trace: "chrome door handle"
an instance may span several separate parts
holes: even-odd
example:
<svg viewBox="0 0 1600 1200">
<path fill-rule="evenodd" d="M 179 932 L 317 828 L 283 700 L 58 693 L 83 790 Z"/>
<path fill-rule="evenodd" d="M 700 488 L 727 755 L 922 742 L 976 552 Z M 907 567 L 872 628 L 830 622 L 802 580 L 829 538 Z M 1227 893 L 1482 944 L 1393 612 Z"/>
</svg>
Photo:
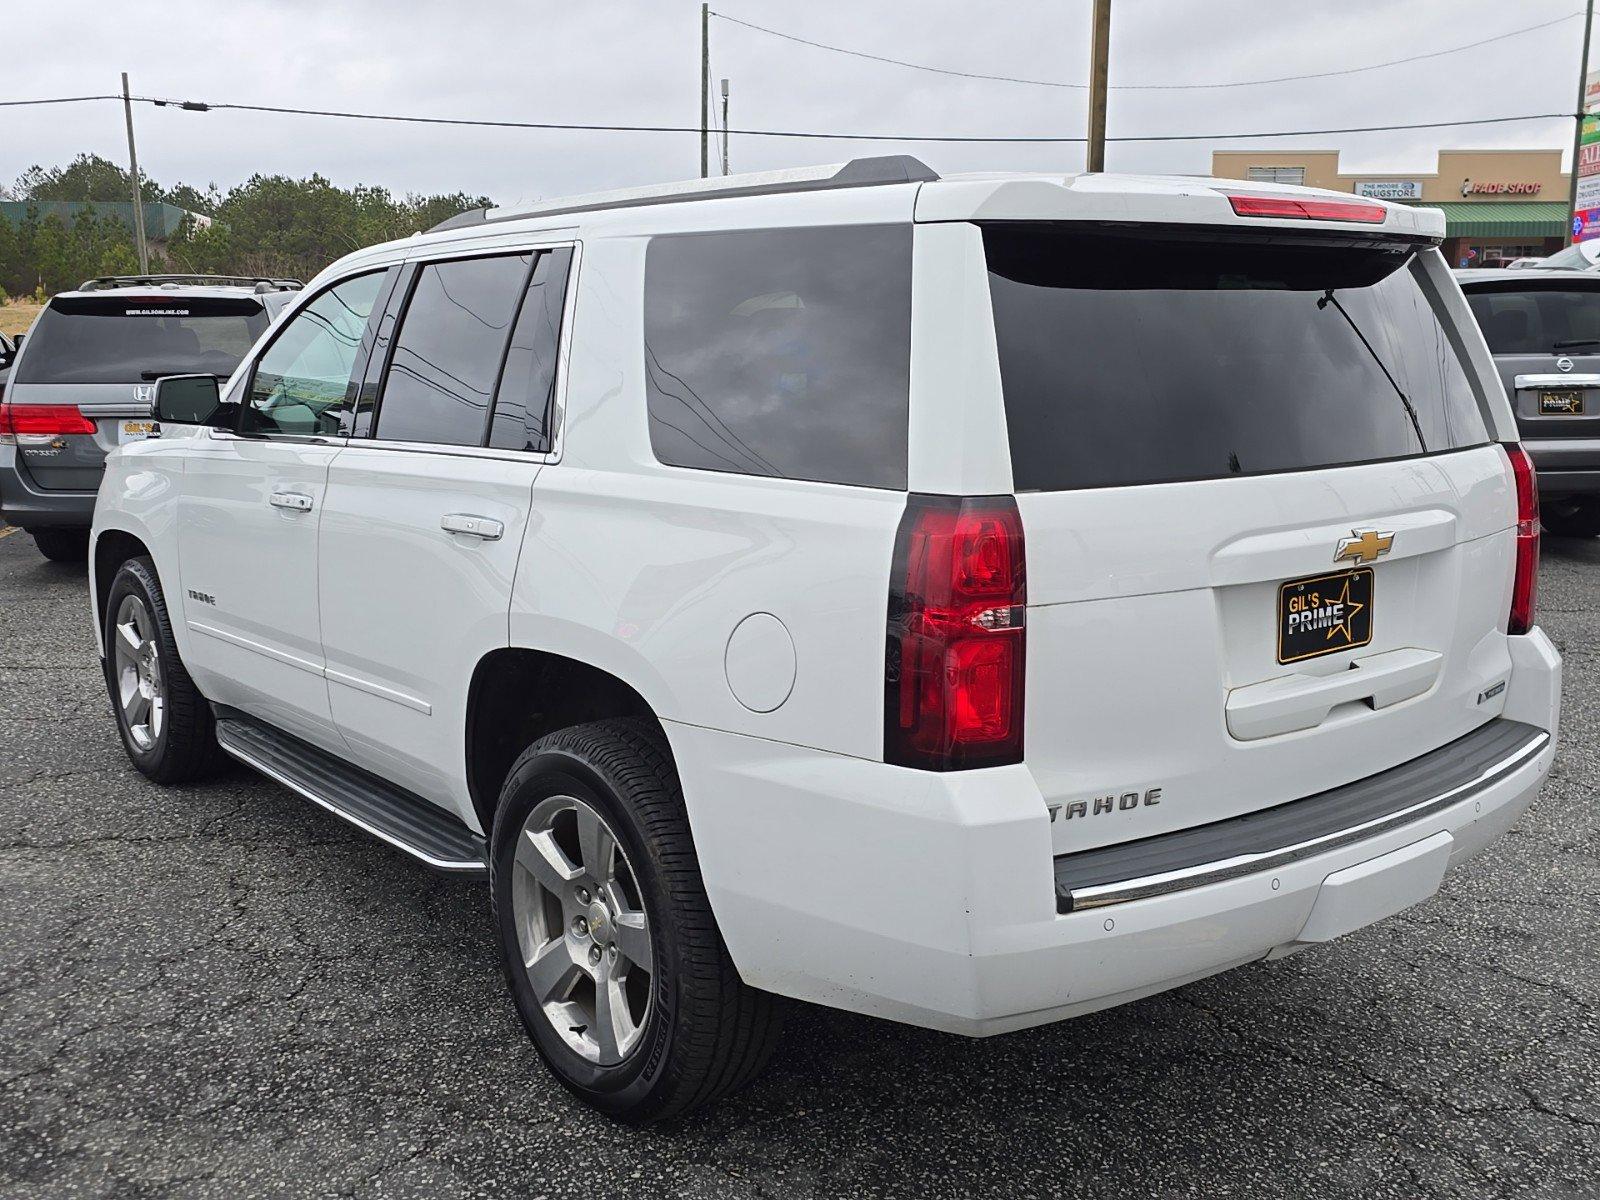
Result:
<svg viewBox="0 0 1600 1200">
<path fill-rule="evenodd" d="M 500 521 L 490 518 L 468 514 L 455 513 L 443 516 L 440 522 L 441 528 L 450 533 L 458 533 L 476 537 L 486 541 L 497 541 L 503 536 L 504 527 Z"/>
<path fill-rule="evenodd" d="M 272 506 L 288 510 L 304 512 L 312 510 L 314 502 L 312 497 L 303 493 L 293 492 L 273 492 L 269 498 L 269 502 Z"/>
</svg>

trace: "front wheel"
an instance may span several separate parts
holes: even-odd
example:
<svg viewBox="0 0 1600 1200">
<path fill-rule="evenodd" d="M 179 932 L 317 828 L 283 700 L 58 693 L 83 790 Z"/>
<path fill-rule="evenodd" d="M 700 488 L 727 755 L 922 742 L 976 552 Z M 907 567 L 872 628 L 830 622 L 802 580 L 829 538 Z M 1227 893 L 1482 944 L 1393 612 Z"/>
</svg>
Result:
<svg viewBox="0 0 1600 1200">
<path fill-rule="evenodd" d="M 1546 500 L 1541 509 L 1541 522 L 1548 531 L 1556 536 L 1589 537 L 1600 536 L 1600 498 L 1586 498 L 1570 500 Z"/>
<path fill-rule="evenodd" d="M 660 730 L 637 720 L 607 720 L 561 730 L 536 742 L 514 764 L 503 787 L 493 831 L 491 901 L 506 974 L 519 1015 L 548 1067 L 567 1088 L 603 1113 L 637 1125 L 662 1120 L 714 1101 L 754 1078 L 771 1052 L 780 1029 L 777 999 L 743 985 L 721 939 L 705 893 L 675 769 Z"/>
<path fill-rule="evenodd" d="M 137 557 L 124 562 L 112 580 L 104 616 L 105 670 L 120 735 L 129 758 L 140 771 L 157 783 L 174 784 L 199 779 L 215 773 L 227 761 L 217 743 L 212 712 L 180 660 L 160 582 L 150 557 Z"/>
</svg>

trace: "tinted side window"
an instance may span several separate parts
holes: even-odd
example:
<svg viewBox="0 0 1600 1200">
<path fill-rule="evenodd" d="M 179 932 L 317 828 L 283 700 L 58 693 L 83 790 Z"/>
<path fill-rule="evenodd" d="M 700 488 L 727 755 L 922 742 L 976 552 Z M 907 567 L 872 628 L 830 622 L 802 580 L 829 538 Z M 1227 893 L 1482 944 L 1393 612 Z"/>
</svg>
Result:
<svg viewBox="0 0 1600 1200">
<path fill-rule="evenodd" d="M 500 448 L 541 452 L 549 449 L 550 435 L 548 424 L 555 384 L 562 315 L 572 250 L 565 248 L 543 252 L 539 255 L 521 303 L 496 395 L 489 444 Z"/>
<path fill-rule="evenodd" d="M 254 371 L 240 426 L 243 432 L 337 435 L 340 431 L 340 419 L 354 404 L 353 374 L 362 337 L 384 277 L 382 270 L 344 281 L 318 296 L 291 318 L 261 356 Z"/>
<path fill-rule="evenodd" d="M 907 477 L 912 232 L 909 226 L 855 226 L 666 236 L 653 239 L 647 252 L 644 300 L 645 359 L 650 436 L 657 459 L 667 464 L 708 470 L 904 489 Z"/>
<path fill-rule="evenodd" d="M 527 280 L 533 252 L 512 255 L 429 263 L 420 267 L 396 339 L 379 401 L 376 438 L 388 440 L 481 446 L 489 409 L 518 300 Z"/>
</svg>

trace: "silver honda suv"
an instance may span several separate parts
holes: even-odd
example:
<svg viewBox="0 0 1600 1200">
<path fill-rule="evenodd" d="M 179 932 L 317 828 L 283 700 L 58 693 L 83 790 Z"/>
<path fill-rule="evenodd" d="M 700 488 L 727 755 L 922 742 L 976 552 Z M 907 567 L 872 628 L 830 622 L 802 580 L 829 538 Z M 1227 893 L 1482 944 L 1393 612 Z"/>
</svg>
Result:
<svg viewBox="0 0 1600 1200">
<path fill-rule="evenodd" d="M 18 347 L 0 409 L 0 516 L 32 533 L 40 551 L 54 561 L 83 559 L 105 457 L 117 445 L 149 436 L 155 379 L 176 374 L 230 375 L 240 359 L 301 287 L 297 280 L 185 275 L 150 275 L 93 279 L 52 297 Z"/>
</svg>

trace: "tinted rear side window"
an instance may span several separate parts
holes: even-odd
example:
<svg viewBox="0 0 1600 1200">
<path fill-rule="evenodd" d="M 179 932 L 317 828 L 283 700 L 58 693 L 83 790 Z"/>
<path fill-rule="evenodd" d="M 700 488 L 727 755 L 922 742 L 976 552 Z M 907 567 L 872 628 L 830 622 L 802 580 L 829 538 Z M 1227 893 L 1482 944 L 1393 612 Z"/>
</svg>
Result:
<svg viewBox="0 0 1600 1200">
<path fill-rule="evenodd" d="M 151 297 L 114 296 L 57 298 L 44 309 L 27 340 L 27 351 L 19 365 L 18 383 L 135 383 L 169 374 L 230 374 L 270 321 L 261 304 L 252 298 L 206 298 L 160 295 Z"/>
<path fill-rule="evenodd" d="M 910 226 L 854 226 L 680 235 L 655 238 L 647 251 L 644 310 L 645 356 L 650 436 L 656 457 L 666 464 L 710 470 L 898 489 L 906 488 L 911 299 L 911 231 Z"/>
<path fill-rule="evenodd" d="M 1525 290 L 1471 290 L 1465 294 L 1493 354 L 1544 355 L 1569 350 L 1600 351 L 1600 290 L 1562 290 L 1540 288 Z"/>
<path fill-rule="evenodd" d="M 490 405 L 519 298 L 527 281 L 533 253 L 523 254 L 428 263 L 420 267 L 397 336 L 379 402 L 376 437 L 387 440 L 481 446 Z"/>
<path fill-rule="evenodd" d="M 572 252 L 567 248 L 540 252 L 524 294 L 508 348 L 492 415 L 489 445 L 499 448 L 540 452 L 549 449 L 549 415 L 555 387 L 563 307 Z"/>
<path fill-rule="evenodd" d="M 1015 486 L 1020 490 L 1063 490 L 1292 471 L 1437 453 L 1485 443 L 1488 435 L 1468 378 L 1422 288 L 1413 250 L 1401 245 L 1341 245 L 1330 241 L 1232 240 L 1074 232 L 1052 227 L 1001 225 L 984 229 Z"/>
</svg>

